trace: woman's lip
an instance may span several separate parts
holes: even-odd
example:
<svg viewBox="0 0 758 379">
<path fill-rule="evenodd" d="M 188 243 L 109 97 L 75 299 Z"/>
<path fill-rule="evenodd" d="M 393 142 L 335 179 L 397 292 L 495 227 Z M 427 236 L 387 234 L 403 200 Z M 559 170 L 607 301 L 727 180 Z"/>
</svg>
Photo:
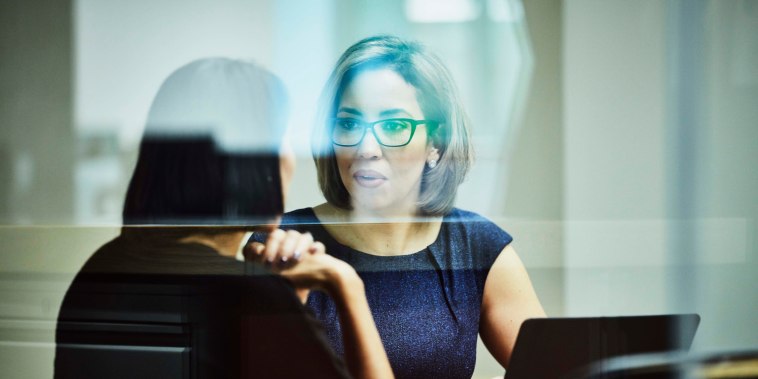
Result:
<svg viewBox="0 0 758 379">
<path fill-rule="evenodd" d="M 379 186 L 386 181 L 386 177 L 375 171 L 371 170 L 357 170 L 353 175 L 354 181 L 359 185 L 363 187 L 374 188 Z"/>
<path fill-rule="evenodd" d="M 372 170 L 358 170 L 353 173 L 353 177 L 357 178 L 360 177 L 367 179 L 377 179 L 382 180 L 386 179 L 386 177 L 380 173 L 376 171 Z"/>
</svg>

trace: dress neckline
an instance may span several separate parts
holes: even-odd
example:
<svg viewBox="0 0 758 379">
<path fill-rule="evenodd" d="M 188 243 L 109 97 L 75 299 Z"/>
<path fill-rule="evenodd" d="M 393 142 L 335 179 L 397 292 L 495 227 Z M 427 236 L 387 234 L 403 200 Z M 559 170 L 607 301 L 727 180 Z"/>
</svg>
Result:
<svg viewBox="0 0 758 379">
<path fill-rule="evenodd" d="M 392 260 L 405 259 L 412 259 L 419 256 L 424 255 L 441 243 L 441 237 L 446 230 L 449 213 L 443 217 L 439 231 L 434 241 L 424 248 L 418 251 L 406 254 L 394 255 L 381 255 L 373 254 L 358 250 L 341 243 L 326 229 L 312 207 L 304 208 L 308 212 L 308 216 L 313 219 L 313 223 L 319 231 L 329 239 L 329 242 L 336 245 L 343 250 L 360 254 L 360 255 L 368 258 Z"/>
</svg>

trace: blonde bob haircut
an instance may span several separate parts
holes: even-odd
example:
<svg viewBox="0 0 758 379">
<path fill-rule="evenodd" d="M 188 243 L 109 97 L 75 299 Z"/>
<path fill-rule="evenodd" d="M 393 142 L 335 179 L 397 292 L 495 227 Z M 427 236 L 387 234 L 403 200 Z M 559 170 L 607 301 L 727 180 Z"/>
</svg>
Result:
<svg viewBox="0 0 758 379">
<path fill-rule="evenodd" d="M 469 120 L 464 110 L 451 75 L 438 57 L 426 51 L 421 44 L 387 35 L 380 35 L 364 39 L 349 47 L 339 59 L 321 95 L 319 115 L 312 140 L 313 155 L 317 170 L 319 185 L 328 203 L 343 209 L 352 209 L 350 195 L 341 180 L 331 139 L 331 119 L 335 117 L 343 92 L 357 75 L 367 70 L 390 69 L 397 73 L 416 89 L 417 98 L 425 119 L 439 122 L 438 128 L 426 128 L 430 142 L 439 152 L 440 158 L 435 168 L 425 167 L 423 174 L 418 205 L 418 214 L 425 216 L 442 216 L 450 212 L 454 205 L 457 189 L 464 179 L 473 161 L 473 149 L 470 143 Z"/>
</svg>

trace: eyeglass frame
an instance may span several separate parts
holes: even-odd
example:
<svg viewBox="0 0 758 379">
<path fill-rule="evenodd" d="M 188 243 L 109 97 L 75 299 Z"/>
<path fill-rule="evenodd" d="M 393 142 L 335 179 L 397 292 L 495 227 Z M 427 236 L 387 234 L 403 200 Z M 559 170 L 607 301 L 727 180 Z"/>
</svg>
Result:
<svg viewBox="0 0 758 379">
<path fill-rule="evenodd" d="M 440 123 L 434 120 L 418 120 L 407 118 L 393 118 L 383 119 L 371 122 L 364 121 L 357 118 L 347 117 L 335 117 L 330 119 L 331 127 L 330 138 L 332 143 L 337 146 L 344 147 L 352 147 L 360 145 L 365 138 L 367 129 L 370 129 L 377 143 L 385 147 L 403 147 L 408 145 L 414 137 L 417 126 L 422 124 L 427 125 L 432 129 L 438 127 Z M 411 132 L 407 142 L 400 145 L 389 145 L 382 143 L 374 128 L 375 125 L 386 121 L 405 121 L 411 123 Z M 361 138 L 354 144 L 342 144 L 335 142 L 333 133 L 335 128 L 334 126 L 338 120 L 349 120 L 354 121 L 364 128 Z"/>
</svg>

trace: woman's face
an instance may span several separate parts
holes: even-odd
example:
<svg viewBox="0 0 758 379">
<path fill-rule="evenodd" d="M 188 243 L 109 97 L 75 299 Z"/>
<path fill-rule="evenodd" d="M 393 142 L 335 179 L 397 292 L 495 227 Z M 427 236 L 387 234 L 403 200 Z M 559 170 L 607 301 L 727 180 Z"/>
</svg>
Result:
<svg viewBox="0 0 758 379">
<path fill-rule="evenodd" d="M 353 206 L 356 211 L 394 215 L 416 214 L 423 170 L 432 147 L 428 142 L 426 126 L 421 123 L 409 143 L 401 147 L 387 147 L 379 144 L 371 130 L 366 130 L 366 134 L 359 145 L 347 147 L 334 145 L 335 153 L 341 179 L 351 197 Z M 422 121 L 425 117 L 416 98 L 417 90 L 392 69 L 375 69 L 359 73 L 345 89 L 338 105 L 336 118 L 352 118 L 367 122 L 371 122 L 391 118 L 408 118 Z"/>
</svg>

